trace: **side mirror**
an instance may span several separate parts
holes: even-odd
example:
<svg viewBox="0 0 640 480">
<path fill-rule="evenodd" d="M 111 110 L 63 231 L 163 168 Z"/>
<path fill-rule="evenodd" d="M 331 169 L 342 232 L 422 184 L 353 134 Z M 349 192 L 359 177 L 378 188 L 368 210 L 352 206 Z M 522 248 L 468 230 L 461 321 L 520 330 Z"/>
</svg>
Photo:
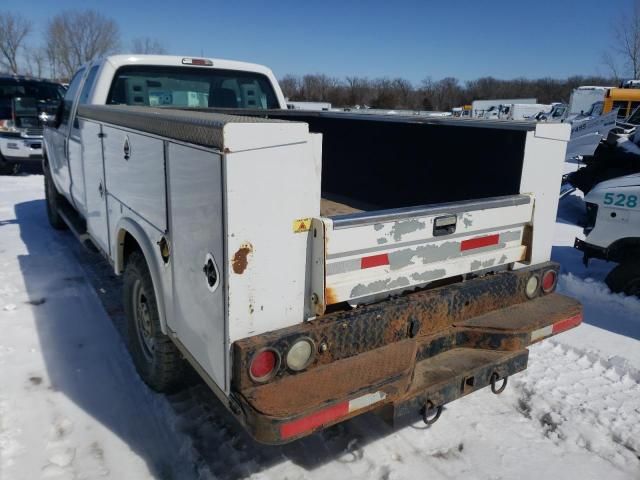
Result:
<svg viewBox="0 0 640 480">
<path fill-rule="evenodd" d="M 49 107 L 38 115 L 40 122 L 44 127 L 53 128 L 58 128 L 61 122 L 63 109 L 63 100 L 57 104 L 48 106 Z"/>
<path fill-rule="evenodd" d="M 62 118 L 64 110 L 64 100 L 62 100 L 58 105 L 55 112 L 55 116 L 53 117 L 52 121 L 47 124 L 47 126 L 51 126 L 53 128 L 58 128 L 62 122 Z"/>
</svg>

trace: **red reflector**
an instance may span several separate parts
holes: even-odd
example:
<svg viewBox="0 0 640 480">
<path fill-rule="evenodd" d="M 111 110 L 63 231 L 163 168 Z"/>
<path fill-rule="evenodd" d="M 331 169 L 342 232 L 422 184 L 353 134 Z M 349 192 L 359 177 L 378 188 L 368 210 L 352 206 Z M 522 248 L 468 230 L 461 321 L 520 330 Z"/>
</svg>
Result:
<svg viewBox="0 0 640 480">
<path fill-rule="evenodd" d="M 302 418 L 286 423 L 280 426 L 280 435 L 281 439 L 285 439 L 293 437 L 312 430 L 316 428 L 339 418 L 345 416 L 349 413 L 349 402 L 347 401 L 319 411 Z"/>
<path fill-rule="evenodd" d="M 542 288 L 545 293 L 549 292 L 555 287 L 556 281 L 557 276 L 555 270 L 549 270 L 543 275 L 542 284 Z"/>
<path fill-rule="evenodd" d="M 559 333 L 567 330 L 571 328 L 575 327 L 581 323 L 583 319 L 582 313 L 574 316 L 560 321 L 554 324 L 553 323 L 552 332 L 554 334 Z"/>
<path fill-rule="evenodd" d="M 499 234 L 489 235 L 490 236 L 479 237 L 462 241 L 460 246 L 460 250 L 463 251 L 495 245 L 499 244 Z"/>
<path fill-rule="evenodd" d="M 389 265 L 389 261 L 388 254 L 384 254 L 376 255 L 375 256 L 363 257 L 361 260 L 361 269 L 370 268 L 385 265 Z"/>
<path fill-rule="evenodd" d="M 252 361 L 250 368 L 251 377 L 256 380 L 260 380 L 272 373 L 276 366 L 277 360 L 275 352 L 271 350 L 264 350 L 256 355 Z"/>
</svg>

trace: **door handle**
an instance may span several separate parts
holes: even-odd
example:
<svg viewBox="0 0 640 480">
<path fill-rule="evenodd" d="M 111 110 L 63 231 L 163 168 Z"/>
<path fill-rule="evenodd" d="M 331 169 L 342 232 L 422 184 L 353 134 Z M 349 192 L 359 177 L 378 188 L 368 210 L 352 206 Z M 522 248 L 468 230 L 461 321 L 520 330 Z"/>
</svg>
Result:
<svg viewBox="0 0 640 480">
<path fill-rule="evenodd" d="M 125 160 L 129 160 L 131 151 L 130 142 L 128 136 L 125 138 L 123 149 L 124 157 Z"/>
<path fill-rule="evenodd" d="M 457 217 L 455 214 L 438 217 L 434 220 L 433 236 L 440 236 L 453 234 L 456 231 Z"/>
<path fill-rule="evenodd" d="M 98 191 L 101 198 L 103 198 L 104 194 L 104 188 L 102 182 L 99 183 Z"/>
</svg>

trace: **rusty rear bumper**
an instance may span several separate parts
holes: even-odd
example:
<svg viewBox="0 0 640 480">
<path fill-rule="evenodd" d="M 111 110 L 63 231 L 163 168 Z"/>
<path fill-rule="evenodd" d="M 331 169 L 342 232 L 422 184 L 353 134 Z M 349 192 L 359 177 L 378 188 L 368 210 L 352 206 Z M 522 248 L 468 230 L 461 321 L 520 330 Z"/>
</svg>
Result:
<svg viewBox="0 0 640 480">
<path fill-rule="evenodd" d="M 426 404 L 436 408 L 491 384 L 491 377 L 502 379 L 527 368 L 528 356 L 527 346 L 542 339 L 578 325 L 582 318 L 582 307 L 576 300 L 553 293 L 535 299 L 481 312 L 475 316 L 453 315 L 448 325 L 438 331 L 404 337 L 349 356 L 318 364 L 306 371 L 295 374 L 285 374 L 268 383 L 261 385 L 237 382 L 235 395 L 242 411 L 242 420 L 255 438 L 261 442 L 273 444 L 286 443 L 318 430 L 371 410 L 376 410 L 389 420 L 412 419 L 424 411 Z M 470 285 L 462 288 L 476 288 Z"/>
</svg>

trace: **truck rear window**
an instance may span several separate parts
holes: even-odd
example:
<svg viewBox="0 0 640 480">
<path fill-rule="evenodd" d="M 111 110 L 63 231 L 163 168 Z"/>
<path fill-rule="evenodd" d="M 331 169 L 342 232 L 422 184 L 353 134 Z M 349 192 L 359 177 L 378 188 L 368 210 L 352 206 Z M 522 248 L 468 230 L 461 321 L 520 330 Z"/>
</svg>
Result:
<svg viewBox="0 0 640 480">
<path fill-rule="evenodd" d="M 266 109 L 279 108 L 277 98 L 270 82 L 266 76 L 257 73 L 206 68 L 177 67 L 127 66 L 118 70 L 115 77 L 107 100 L 107 104 L 118 104 L 148 106 L 162 106 L 231 108 Z"/>
</svg>

